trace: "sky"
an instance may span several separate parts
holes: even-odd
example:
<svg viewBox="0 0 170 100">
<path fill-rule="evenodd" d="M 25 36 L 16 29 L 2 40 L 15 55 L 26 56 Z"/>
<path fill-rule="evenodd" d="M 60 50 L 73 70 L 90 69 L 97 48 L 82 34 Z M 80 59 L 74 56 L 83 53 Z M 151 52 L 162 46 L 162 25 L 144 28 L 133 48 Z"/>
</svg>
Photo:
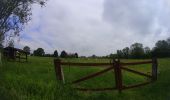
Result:
<svg viewBox="0 0 170 100">
<path fill-rule="evenodd" d="M 73 53 L 77 52 L 80 56 L 89 56 L 94 54 L 100 56 L 107 55 L 111 53 L 115 53 L 119 49 L 123 49 L 124 47 L 128 47 L 135 42 L 142 43 L 144 47 L 148 45 L 151 49 L 158 40 L 167 39 L 170 35 L 170 0 L 48 0 L 44 8 L 36 4 L 32 5 L 32 19 L 25 27 L 24 31 L 21 32 L 20 37 L 20 41 L 15 43 L 16 47 L 22 48 L 26 45 L 30 47 L 32 51 L 40 47 L 44 49 L 46 53 L 52 53 L 57 49 L 59 53 L 63 50 L 69 53 Z"/>
</svg>

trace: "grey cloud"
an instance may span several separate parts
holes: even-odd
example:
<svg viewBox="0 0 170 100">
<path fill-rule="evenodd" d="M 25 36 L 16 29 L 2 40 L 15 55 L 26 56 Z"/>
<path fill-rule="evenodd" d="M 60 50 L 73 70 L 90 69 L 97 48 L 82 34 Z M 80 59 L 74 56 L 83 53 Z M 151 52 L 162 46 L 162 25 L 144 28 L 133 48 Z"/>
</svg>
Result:
<svg viewBox="0 0 170 100">
<path fill-rule="evenodd" d="M 142 42 L 144 45 L 152 47 L 158 39 L 165 39 L 167 36 L 166 30 L 168 30 L 170 25 L 165 21 L 169 21 L 168 15 L 169 15 L 169 7 L 167 3 L 163 3 L 166 1 L 157 0 L 159 1 L 151 0 L 100 0 L 102 1 L 96 0 L 49 0 L 45 8 L 40 8 L 34 5 L 33 16 L 32 20 L 21 34 L 27 34 L 31 40 L 23 38 L 19 44 L 21 48 L 26 45 L 29 45 L 32 49 L 32 50 L 36 49 L 40 47 L 44 48 L 47 53 L 53 53 L 54 49 L 56 49 L 60 52 L 65 49 L 68 52 L 77 52 L 81 55 L 86 55 L 88 56 L 93 54 L 100 55 L 104 55 L 115 52 L 117 49 L 121 49 L 125 47 L 130 45 L 135 42 Z M 166 8 L 166 12 L 162 10 Z M 35 27 L 38 28 L 36 31 Z"/>
<path fill-rule="evenodd" d="M 158 21 L 158 23 L 163 22 L 164 18 L 159 18 L 160 14 L 163 16 L 166 16 L 167 12 L 166 12 L 162 9 L 167 9 L 164 5 L 164 0 L 126 0 L 105 0 L 104 5 L 104 11 L 103 15 L 104 19 L 105 20 L 113 25 L 113 27 L 119 27 L 119 28 L 124 30 L 129 29 L 132 33 L 141 34 L 149 34 L 155 32 L 156 29 L 153 30 L 153 29 L 155 25 L 155 21 Z M 169 6 L 168 8 L 170 8 Z M 160 12 L 161 10 L 161 14 Z M 167 19 L 166 20 L 167 22 Z"/>
</svg>

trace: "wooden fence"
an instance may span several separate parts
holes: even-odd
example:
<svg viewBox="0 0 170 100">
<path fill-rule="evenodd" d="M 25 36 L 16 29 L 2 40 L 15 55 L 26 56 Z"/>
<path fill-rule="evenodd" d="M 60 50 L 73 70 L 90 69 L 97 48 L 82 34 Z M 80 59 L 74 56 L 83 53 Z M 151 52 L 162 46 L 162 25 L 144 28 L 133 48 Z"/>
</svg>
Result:
<svg viewBox="0 0 170 100">
<path fill-rule="evenodd" d="M 148 84 L 157 80 L 157 71 L 158 63 L 156 58 L 153 58 L 152 60 L 137 62 L 124 63 L 119 61 L 121 60 L 117 59 L 118 60 L 112 59 L 114 60 L 110 63 L 77 63 L 69 62 L 71 63 L 65 62 L 61 62 L 61 60 L 59 59 L 54 59 L 55 71 L 57 80 L 64 82 L 64 75 L 62 65 L 74 66 L 78 67 L 89 66 L 93 67 L 110 66 L 102 70 L 95 73 L 90 74 L 79 79 L 75 80 L 70 83 L 74 84 L 79 83 L 81 82 L 92 78 L 103 74 L 109 71 L 114 70 L 115 76 L 115 82 L 116 86 L 103 88 L 92 88 L 94 89 L 88 88 L 76 88 L 77 90 L 86 91 L 99 91 L 112 90 L 117 89 L 120 93 L 123 90 L 132 88 L 142 86 Z M 141 76 L 148 77 L 146 78 L 150 79 L 145 82 L 138 84 L 131 85 L 127 86 L 123 84 L 122 77 L 122 70 L 125 70 L 132 73 L 137 74 Z M 152 68 L 151 75 L 141 72 L 127 68 L 126 66 L 138 65 L 142 65 L 140 64 L 152 64 Z"/>
</svg>

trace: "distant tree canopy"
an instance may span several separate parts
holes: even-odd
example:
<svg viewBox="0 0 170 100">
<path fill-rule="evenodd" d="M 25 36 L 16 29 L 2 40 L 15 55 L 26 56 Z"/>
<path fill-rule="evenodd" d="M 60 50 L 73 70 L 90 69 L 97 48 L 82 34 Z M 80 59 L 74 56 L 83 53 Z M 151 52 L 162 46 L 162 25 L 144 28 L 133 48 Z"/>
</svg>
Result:
<svg viewBox="0 0 170 100">
<path fill-rule="evenodd" d="M 60 55 L 61 58 L 78 58 L 78 53 L 67 53 L 67 52 L 63 50 Z"/>
<path fill-rule="evenodd" d="M 6 33 L 10 31 L 12 31 L 13 35 L 18 36 L 19 36 L 19 32 L 24 28 L 25 23 L 27 23 L 31 18 L 31 8 L 32 4 L 37 3 L 41 5 L 42 6 L 44 5 L 46 0 L 0 0 L 0 44 L 1 44 L 7 34 Z"/>
<path fill-rule="evenodd" d="M 66 58 L 68 56 L 67 52 L 63 50 L 60 55 L 61 58 Z"/>
<path fill-rule="evenodd" d="M 135 43 L 130 46 L 130 49 L 129 47 L 125 47 L 125 48 L 121 50 L 117 50 L 117 53 L 113 54 L 111 54 L 107 57 L 114 58 L 127 58 L 125 59 L 130 58 L 144 58 L 159 57 L 170 57 L 170 37 L 166 40 L 160 40 L 155 43 L 155 47 L 153 47 L 153 49 L 148 48 L 150 47 L 143 47 L 143 44 L 141 43 Z"/>
<path fill-rule="evenodd" d="M 170 39 L 169 41 L 170 38 L 168 38 L 167 41 L 163 40 L 159 40 L 158 43 L 157 41 L 153 50 L 153 55 L 159 57 L 170 57 Z"/>
<path fill-rule="evenodd" d="M 96 58 L 97 57 L 94 53 L 91 57 L 92 58 Z"/>
<path fill-rule="evenodd" d="M 42 56 L 47 57 L 54 57 L 54 55 L 52 54 L 45 54 Z"/>
<path fill-rule="evenodd" d="M 54 57 L 58 57 L 58 52 L 59 51 L 55 50 L 53 55 Z"/>
<path fill-rule="evenodd" d="M 145 47 L 144 50 L 144 56 L 142 57 L 147 58 L 151 58 L 152 54 L 150 53 L 152 52 L 150 48 L 149 47 Z"/>
<path fill-rule="evenodd" d="M 75 58 L 78 58 L 78 53 L 76 53 L 74 54 Z"/>
<path fill-rule="evenodd" d="M 23 51 L 28 52 L 26 53 L 30 54 L 30 47 L 29 46 L 25 46 L 23 49 Z"/>
<path fill-rule="evenodd" d="M 134 58 L 144 58 L 142 57 L 144 54 L 143 44 L 139 43 L 135 43 L 130 46 L 131 57 Z"/>
<path fill-rule="evenodd" d="M 130 51 L 129 47 L 125 47 L 122 51 L 123 55 L 124 58 L 128 59 L 130 55 Z"/>
<path fill-rule="evenodd" d="M 170 49 L 170 36 L 167 40 L 167 42 L 169 46 Z"/>
<path fill-rule="evenodd" d="M 78 58 L 78 53 L 71 53 L 67 54 L 67 57 L 70 58 Z"/>
<path fill-rule="evenodd" d="M 36 49 L 38 50 L 34 50 L 33 54 L 35 55 L 33 56 L 44 56 L 45 54 L 44 49 L 40 48 Z"/>
</svg>

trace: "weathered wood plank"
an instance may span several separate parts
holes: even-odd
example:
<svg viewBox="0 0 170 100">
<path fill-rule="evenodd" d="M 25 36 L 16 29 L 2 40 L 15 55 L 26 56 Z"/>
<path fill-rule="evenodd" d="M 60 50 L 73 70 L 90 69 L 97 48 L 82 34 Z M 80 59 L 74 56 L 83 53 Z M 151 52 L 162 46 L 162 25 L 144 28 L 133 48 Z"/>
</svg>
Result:
<svg viewBox="0 0 170 100">
<path fill-rule="evenodd" d="M 152 61 L 142 61 L 140 62 L 134 62 L 124 63 L 122 62 L 120 63 L 121 65 L 122 66 L 135 65 L 147 64 L 151 63 L 149 64 L 152 64 Z"/>
<path fill-rule="evenodd" d="M 121 69 L 134 73 L 140 75 L 147 77 L 152 78 L 152 76 L 141 72 L 137 71 L 127 68 L 121 66 Z"/>
<path fill-rule="evenodd" d="M 114 67 L 113 66 L 108 68 L 107 68 L 101 71 L 88 75 L 80 79 L 76 80 L 71 83 L 75 84 L 73 83 L 78 83 L 86 80 L 97 76 L 109 71 L 113 69 Z"/>
<path fill-rule="evenodd" d="M 126 89 L 128 89 L 138 87 L 146 85 L 152 83 L 152 81 L 148 81 L 146 82 L 145 82 L 133 85 L 128 85 L 130 86 L 123 85 L 123 90 Z"/>
</svg>

